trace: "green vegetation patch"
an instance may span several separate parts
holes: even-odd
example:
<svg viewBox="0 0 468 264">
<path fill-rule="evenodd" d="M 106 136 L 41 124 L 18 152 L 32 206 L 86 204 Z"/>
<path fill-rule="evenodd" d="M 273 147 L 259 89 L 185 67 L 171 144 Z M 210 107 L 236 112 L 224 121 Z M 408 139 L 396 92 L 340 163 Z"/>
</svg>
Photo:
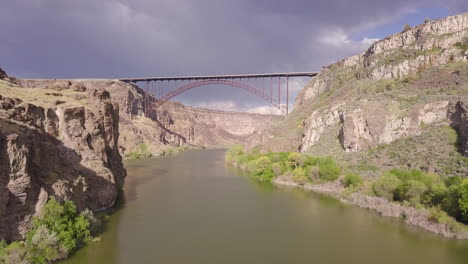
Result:
<svg viewBox="0 0 468 264">
<path fill-rule="evenodd" d="M 373 190 L 377 196 L 384 197 L 391 201 L 397 201 L 409 206 L 435 208 L 433 213 L 438 212 L 439 216 L 433 218 L 440 222 L 439 218 L 444 217 L 444 214 L 464 223 L 468 223 L 468 180 L 458 176 L 448 177 L 443 179 L 437 174 L 418 170 L 398 169 L 393 169 L 386 172 L 373 183 Z"/>
<path fill-rule="evenodd" d="M 4 241 L 0 241 L 0 263 L 10 264 L 17 263 L 49 263 L 66 257 L 71 253 L 91 240 L 91 234 L 92 224 L 96 221 L 90 210 L 82 213 L 77 212 L 76 207 L 72 201 L 67 201 L 62 204 L 55 200 L 55 198 L 51 198 L 45 206 L 42 217 L 34 217 L 32 222 L 33 228 L 27 233 L 25 241 L 18 242 L 14 242 L 8 245 Z"/>
<path fill-rule="evenodd" d="M 150 157 L 152 156 L 151 152 L 149 150 L 149 145 L 144 142 L 137 144 L 135 151 L 129 152 L 124 156 L 129 159 L 136 159 Z"/>
<path fill-rule="evenodd" d="M 314 182 L 322 182 L 337 180 L 341 174 L 341 168 L 332 158 L 326 157 L 316 157 L 295 152 L 279 152 L 275 153 L 271 152 L 263 154 L 256 150 L 247 153 L 242 146 L 237 145 L 228 150 L 226 157 L 226 161 L 242 168 L 249 172 L 251 176 L 261 181 L 271 182 L 275 177 L 284 176 L 300 184 L 304 184 Z"/>
</svg>

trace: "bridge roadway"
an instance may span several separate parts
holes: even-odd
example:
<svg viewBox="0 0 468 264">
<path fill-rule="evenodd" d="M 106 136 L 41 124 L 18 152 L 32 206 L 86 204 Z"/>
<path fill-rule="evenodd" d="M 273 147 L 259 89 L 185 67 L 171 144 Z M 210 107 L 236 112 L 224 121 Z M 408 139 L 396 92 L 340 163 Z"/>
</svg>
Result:
<svg viewBox="0 0 468 264">
<path fill-rule="evenodd" d="M 223 75 L 189 76 L 160 77 L 131 78 L 123 78 L 118 80 L 125 82 L 131 82 L 136 83 L 134 82 L 155 81 L 167 81 L 190 80 L 210 80 L 233 79 L 244 79 L 267 78 L 292 77 L 314 77 L 319 73 L 313 72 L 291 72 L 289 73 L 273 73 L 251 74 L 239 74 Z"/>
</svg>

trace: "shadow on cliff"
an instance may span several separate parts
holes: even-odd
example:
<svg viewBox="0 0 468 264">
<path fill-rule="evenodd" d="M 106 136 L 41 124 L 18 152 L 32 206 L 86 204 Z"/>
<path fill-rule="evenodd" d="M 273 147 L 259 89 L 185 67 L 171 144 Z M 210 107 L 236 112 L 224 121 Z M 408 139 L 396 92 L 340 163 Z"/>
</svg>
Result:
<svg viewBox="0 0 468 264">
<path fill-rule="evenodd" d="M 55 137 L 15 123 L 0 120 L 1 129 L 0 134 L 0 188 L 7 193 L 6 201 L 2 200 L 0 195 L 0 239 L 13 240 L 21 239 L 21 235 L 26 229 L 31 216 L 35 214 L 37 204 L 44 204 L 49 196 L 55 196 L 59 201 L 72 200 L 80 211 L 87 208 L 95 211 L 104 211 L 115 205 L 119 208 L 123 203 L 123 196 L 120 190 L 120 184 L 115 183 L 113 176 L 105 171 L 96 171 L 81 164 L 84 158 L 81 154 L 72 149 L 67 147 Z M 95 168 L 101 170 L 105 167 L 110 169 L 112 165 L 103 161 L 103 167 L 100 163 Z M 104 152 L 114 151 L 107 146 Z M 92 150 L 83 150 L 83 152 Z M 116 198 L 120 196 L 121 200 Z M 104 160 L 101 155 L 100 159 Z"/>
</svg>

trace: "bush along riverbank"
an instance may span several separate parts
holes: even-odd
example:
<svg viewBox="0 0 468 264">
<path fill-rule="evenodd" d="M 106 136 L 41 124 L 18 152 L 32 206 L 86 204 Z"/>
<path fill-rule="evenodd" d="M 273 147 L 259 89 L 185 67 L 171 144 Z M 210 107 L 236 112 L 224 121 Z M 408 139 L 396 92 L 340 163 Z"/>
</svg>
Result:
<svg viewBox="0 0 468 264">
<path fill-rule="evenodd" d="M 373 210 L 384 216 L 400 217 L 404 222 L 447 237 L 462 239 L 468 239 L 468 186 L 468 179 L 459 177 L 451 177 L 443 178 L 436 174 L 421 171 L 396 168 L 382 173 L 380 177 L 369 179 L 364 178 L 357 174 L 349 173 L 330 157 L 316 157 L 295 152 L 261 153 L 257 150 L 246 152 L 242 146 L 235 146 L 228 150 L 226 157 L 227 162 L 246 171 L 254 178 L 261 181 L 300 187 L 332 196 L 346 203 Z"/>
<path fill-rule="evenodd" d="M 101 221 L 96 218 L 91 211 L 87 210 L 79 213 L 71 200 L 61 204 L 52 197 L 45 206 L 40 216 L 34 217 L 31 230 L 28 232 L 24 241 L 18 241 L 8 244 L 4 241 L 0 241 L 0 263 L 5 264 L 11 264 L 24 263 L 39 264 L 50 263 L 67 257 L 77 249 L 92 240 L 92 236 L 100 229 Z"/>
</svg>

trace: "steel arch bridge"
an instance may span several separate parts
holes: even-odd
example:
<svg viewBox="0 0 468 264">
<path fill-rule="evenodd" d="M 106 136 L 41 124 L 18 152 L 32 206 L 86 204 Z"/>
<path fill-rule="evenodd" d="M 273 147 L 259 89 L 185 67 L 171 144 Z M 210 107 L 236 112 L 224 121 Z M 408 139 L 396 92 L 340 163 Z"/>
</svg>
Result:
<svg viewBox="0 0 468 264">
<path fill-rule="evenodd" d="M 184 92 L 198 87 L 210 85 L 216 85 L 227 86 L 242 89 L 262 98 L 287 115 L 289 111 L 289 79 L 295 77 L 313 77 L 318 74 L 314 72 L 291 72 L 287 73 L 244 74 L 230 75 L 187 76 L 171 77 L 126 78 L 118 80 L 136 84 L 143 83 L 142 87 L 145 93 L 145 101 L 144 112 L 147 113 L 157 109 L 176 96 Z M 284 102 L 282 105 L 282 98 Z"/>
</svg>

